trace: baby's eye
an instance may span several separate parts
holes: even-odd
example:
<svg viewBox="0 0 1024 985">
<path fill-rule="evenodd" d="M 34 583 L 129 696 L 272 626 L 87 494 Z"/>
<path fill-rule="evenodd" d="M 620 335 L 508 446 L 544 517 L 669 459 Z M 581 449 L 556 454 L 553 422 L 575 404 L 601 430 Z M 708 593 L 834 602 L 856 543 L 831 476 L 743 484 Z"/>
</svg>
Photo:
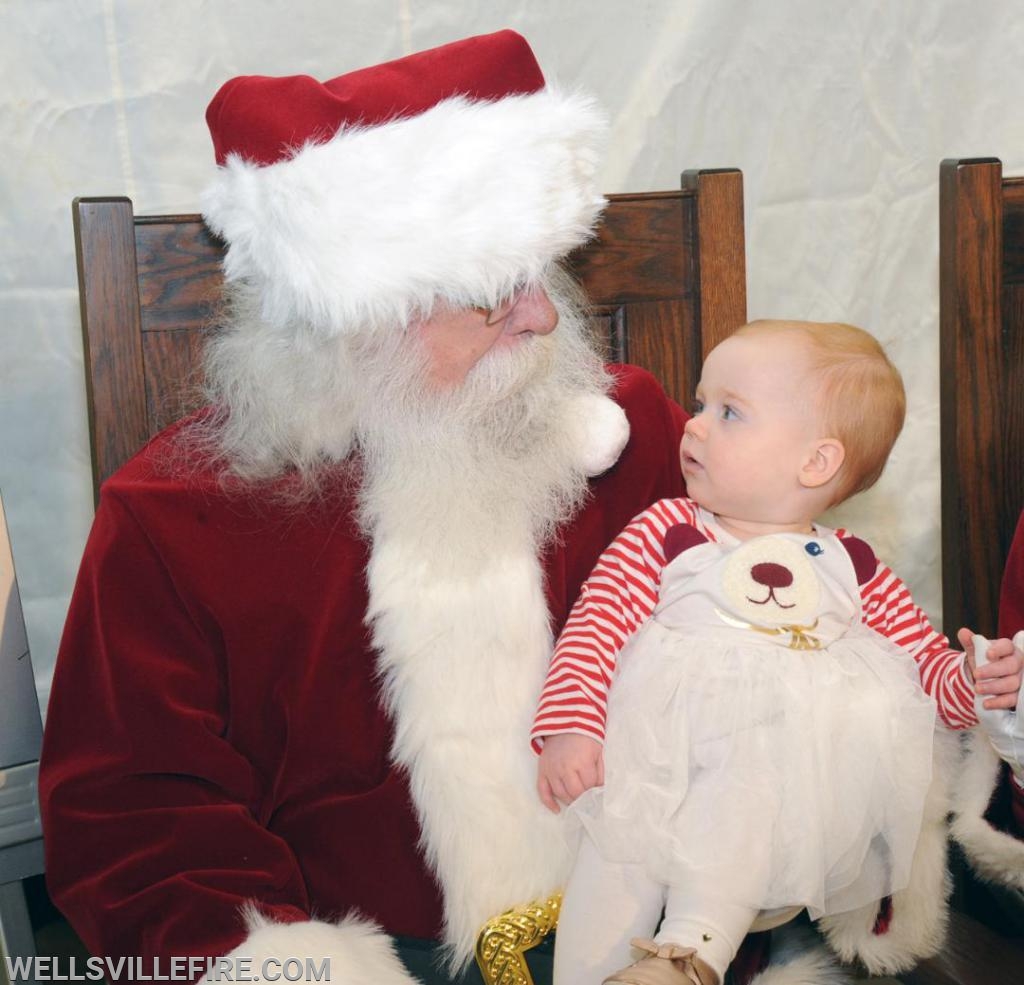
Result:
<svg viewBox="0 0 1024 985">
<path fill-rule="evenodd" d="M 727 404 L 722 407 L 721 416 L 723 420 L 734 420 L 740 417 L 732 406 Z"/>
<path fill-rule="evenodd" d="M 704 408 L 704 404 L 702 400 L 698 399 L 694 399 L 692 406 L 692 411 L 693 415 L 697 415 L 703 412 Z"/>
</svg>

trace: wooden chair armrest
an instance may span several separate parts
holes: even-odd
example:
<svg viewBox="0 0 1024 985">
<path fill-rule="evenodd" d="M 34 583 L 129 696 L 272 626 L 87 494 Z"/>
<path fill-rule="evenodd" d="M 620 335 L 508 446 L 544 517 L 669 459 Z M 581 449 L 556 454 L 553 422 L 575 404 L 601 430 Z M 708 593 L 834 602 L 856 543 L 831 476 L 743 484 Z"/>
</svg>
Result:
<svg viewBox="0 0 1024 985">
<path fill-rule="evenodd" d="M 526 961 L 526 952 L 540 944 L 557 925 L 562 896 L 556 893 L 544 901 L 537 901 L 515 907 L 489 920 L 482 928 L 477 938 L 476 959 L 485 985 L 535 985 Z"/>
</svg>

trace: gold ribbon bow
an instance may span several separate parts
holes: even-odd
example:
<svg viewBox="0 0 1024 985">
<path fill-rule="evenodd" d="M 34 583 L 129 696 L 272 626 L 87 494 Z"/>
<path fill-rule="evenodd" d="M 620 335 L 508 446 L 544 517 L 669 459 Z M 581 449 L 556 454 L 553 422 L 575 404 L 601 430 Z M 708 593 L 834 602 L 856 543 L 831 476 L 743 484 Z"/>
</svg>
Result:
<svg viewBox="0 0 1024 985">
<path fill-rule="evenodd" d="M 727 624 L 735 628 L 746 629 L 768 635 L 778 636 L 788 633 L 790 637 L 787 647 L 796 650 L 819 650 L 822 646 L 821 640 L 810 633 L 817 627 L 819 621 L 817 617 L 811 625 L 801 625 L 795 624 L 772 627 L 763 626 L 739 620 L 716 608 L 716 614 Z"/>
</svg>

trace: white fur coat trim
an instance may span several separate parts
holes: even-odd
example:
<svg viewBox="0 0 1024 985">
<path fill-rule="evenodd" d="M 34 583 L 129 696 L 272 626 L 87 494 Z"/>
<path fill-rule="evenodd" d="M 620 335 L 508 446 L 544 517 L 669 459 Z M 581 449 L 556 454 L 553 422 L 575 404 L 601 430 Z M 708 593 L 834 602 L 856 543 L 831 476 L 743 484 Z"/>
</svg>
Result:
<svg viewBox="0 0 1024 985">
<path fill-rule="evenodd" d="M 248 959 L 248 972 L 239 967 L 241 981 L 248 974 L 250 980 L 265 979 L 262 966 L 269 959 L 275 959 L 274 973 L 282 974 L 288 970 L 282 966 L 287 959 L 298 959 L 307 974 L 307 958 L 317 970 L 329 961 L 329 973 L 325 979 L 335 985 L 415 985 L 416 981 L 408 972 L 396 953 L 392 941 L 376 924 L 352 915 L 337 923 L 310 920 L 293 923 L 274 923 L 252 909 L 244 914 L 249 934 L 245 941 L 222 959 L 217 971 L 233 969 L 238 959 Z M 225 975 L 221 973 L 212 980 L 225 981 Z M 200 985 L 206 985 L 208 978 L 203 978 Z"/>
<path fill-rule="evenodd" d="M 325 336 L 344 332 L 354 326 L 404 324 L 414 311 L 427 311 L 438 296 L 458 305 L 493 306 L 518 284 L 538 277 L 546 265 L 589 238 L 605 203 L 594 183 L 606 121 L 592 100 L 582 96 L 548 89 L 491 102 L 451 98 L 416 116 L 375 126 L 343 128 L 325 143 L 306 143 L 289 158 L 263 167 L 232 153 L 201 200 L 206 222 L 229 243 L 224 263 L 225 279 L 253 282 L 262 296 L 264 318 L 283 331 L 306 325 Z"/>
<path fill-rule="evenodd" d="M 1024 842 L 991 826 L 984 816 L 1001 773 L 1001 762 L 980 728 L 966 738 L 964 761 L 959 784 L 953 795 L 953 820 L 951 826 L 951 835 L 963 848 L 973 868 L 984 879 L 1024 891 Z"/>
<path fill-rule="evenodd" d="M 444 891 L 444 935 L 453 967 L 471 958 L 481 925 L 511 906 L 550 895 L 564 886 L 570 858 L 560 816 L 546 811 L 535 791 L 536 761 L 527 738 L 550 655 L 551 641 L 542 571 L 531 544 L 499 546 L 474 569 L 462 570 L 434 552 L 436 564 L 405 537 L 378 535 L 368 570 L 374 635 L 387 698 L 395 725 L 393 758 L 408 770 L 410 791 L 420 820 L 424 852 Z"/>
</svg>

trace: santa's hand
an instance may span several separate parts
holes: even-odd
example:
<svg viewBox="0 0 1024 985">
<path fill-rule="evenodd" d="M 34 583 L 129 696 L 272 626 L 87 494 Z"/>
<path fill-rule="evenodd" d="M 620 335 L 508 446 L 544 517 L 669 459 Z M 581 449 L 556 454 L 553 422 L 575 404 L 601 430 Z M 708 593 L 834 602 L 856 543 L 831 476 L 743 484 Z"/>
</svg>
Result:
<svg viewBox="0 0 1024 985">
<path fill-rule="evenodd" d="M 990 649 L 995 648 L 985 637 L 975 634 L 971 636 L 976 682 L 975 709 L 981 725 L 998 755 L 1009 764 L 1017 779 L 1024 779 L 1024 716 L 1019 713 L 1016 706 L 1019 702 L 1020 669 L 1024 647 L 1024 630 L 1014 635 L 1012 653 L 994 660 Z M 997 682 L 1014 682 L 1016 686 L 1010 690 L 1014 699 L 1014 707 L 985 707 L 992 702 L 991 693 L 1007 693 L 994 691 Z M 1006 660 L 1011 665 L 1011 673 L 995 677 L 988 676 L 982 669 L 994 667 Z"/>
</svg>

